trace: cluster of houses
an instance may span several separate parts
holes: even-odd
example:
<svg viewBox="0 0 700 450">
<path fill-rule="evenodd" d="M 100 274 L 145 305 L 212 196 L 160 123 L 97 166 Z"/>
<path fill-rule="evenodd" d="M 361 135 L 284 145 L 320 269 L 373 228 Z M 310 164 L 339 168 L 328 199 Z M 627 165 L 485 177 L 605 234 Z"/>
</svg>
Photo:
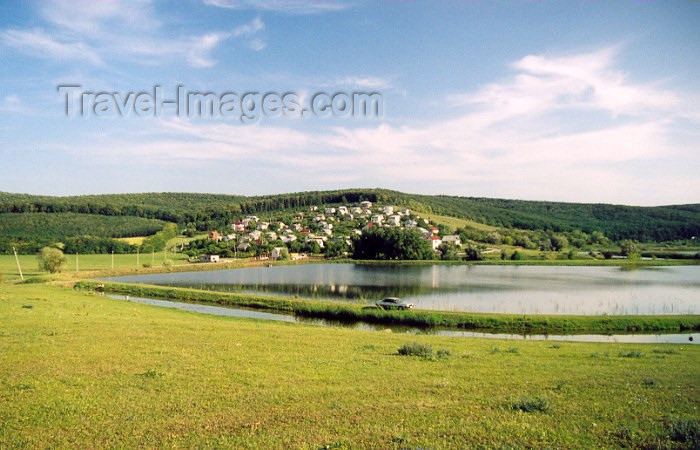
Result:
<svg viewBox="0 0 700 450">
<path fill-rule="evenodd" d="M 213 230 L 208 237 L 216 241 L 234 241 L 235 249 L 241 252 L 247 252 L 253 243 L 260 243 L 279 241 L 288 246 L 297 241 L 309 245 L 317 244 L 320 249 L 324 249 L 328 242 L 344 242 L 348 247 L 352 245 L 352 235 L 362 235 L 363 229 L 378 227 L 395 227 L 418 230 L 432 245 L 433 250 L 437 251 L 441 244 L 446 243 L 461 247 L 459 235 L 447 235 L 440 237 L 438 227 L 430 225 L 406 208 L 397 209 L 392 206 L 375 207 L 370 201 L 362 201 L 358 205 L 350 206 L 324 207 L 312 206 L 307 213 L 301 212 L 296 213 L 288 224 L 281 220 L 267 222 L 255 215 L 250 215 L 231 224 L 229 233 L 225 235 Z M 275 247 L 270 254 L 270 259 L 279 259 L 284 252 L 284 247 Z M 217 262 L 210 259 L 206 262 Z M 420 226 L 421 221 L 424 226 Z"/>
</svg>

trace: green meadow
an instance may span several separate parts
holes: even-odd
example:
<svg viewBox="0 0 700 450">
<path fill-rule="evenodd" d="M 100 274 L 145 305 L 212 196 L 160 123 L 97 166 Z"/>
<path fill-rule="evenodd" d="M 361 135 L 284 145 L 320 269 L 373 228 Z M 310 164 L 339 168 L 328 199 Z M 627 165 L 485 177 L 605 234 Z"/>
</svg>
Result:
<svg viewBox="0 0 700 450">
<path fill-rule="evenodd" d="M 575 448 L 618 447 L 697 448 L 698 426 L 700 348 L 687 345 L 597 344 L 450 338 L 420 335 L 416 336 L 210 316 L 120 301 L 62 286 L 4 283 L 0 295 L 0 447 L 170 447 L 357 448 L 552 447 Z M 420 343 L 418 356 L 399 355 L 399 347 Z"/>
<path fill-rule="evenodd" d="M 111 272 L 111 255 L 81 256 L 81 272 L 49 276 L 38 271 L 35 256 L 20 256 L 27 282 L 19 283 L 13 257 L 0 258 L 0 448 L 70 447 L 74 448 L 119 447 L 349 448 L 652 448 L 690 449 L 699 447 L 700 348 L 692 345 L 579 343 L 548 341 L 513 341 L 416 335 L 211 316 L 117 300 L 72 287 L 77 279 L 95 274 L 135 272 L 135 255 L 115 255 L 115 271 Z M 281 299 L 253 298 L 279 308 Z M 176 294 L 184 300 L 198 291 L 181 289 Z M 181 270 L 185 267 L 164 267 L 137 271 Z M 156 289 L 136 286 L 129 289 Z"/>
</svg>

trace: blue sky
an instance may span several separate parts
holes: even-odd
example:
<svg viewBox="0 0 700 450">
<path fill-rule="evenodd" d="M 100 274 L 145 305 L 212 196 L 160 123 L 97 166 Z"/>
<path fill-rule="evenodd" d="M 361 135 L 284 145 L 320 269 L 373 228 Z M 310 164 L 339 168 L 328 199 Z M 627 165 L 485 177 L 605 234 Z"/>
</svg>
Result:
<svg viewBox="0 0 700 450">
<path fill-rule="evenodd" d="M 700 202 L 700 2 L 677 0 L 652 1 L 522 0 L 349 0 L 321 1 L 287 0 L 9 1 L 0 2 L 0 127 L 1 191 L 53 194 L 57 195 L 162 191 L 258 194 L 355 187 L 382 187 L 417 193 L 649 205 Z M 382 118 L 263 118 L 253 126 L 228 118 L 146 117 L 65 117 L 59 84 L 78 84 L 91 91 L 127 92 L 148 90 L 158 84 L 170 98 L 177 87 L 216 92 L 296 92 L 305 100 L 317 92 L 378 91 L 385 97 Z"/>
</svg>

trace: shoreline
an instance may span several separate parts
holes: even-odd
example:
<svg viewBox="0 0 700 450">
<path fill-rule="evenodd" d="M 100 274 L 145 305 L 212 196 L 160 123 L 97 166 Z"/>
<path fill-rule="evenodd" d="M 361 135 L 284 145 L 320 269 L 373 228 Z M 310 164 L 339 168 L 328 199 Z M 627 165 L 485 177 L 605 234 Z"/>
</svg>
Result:
<svg viewBox="0 0 700 450">
<path fill-rule="evenodd" d="M 289 313 L 302 317 L 335 320 L 343 322 L 363 322 L 374 324 L 411 326 L 421 328 L 441 328 L 455 330 L 486 331 L 484 330 L 531 334 L 574 333 L 607 333 L 616 332 L 639 333 L 690 331 L 700 331 L 700 315 L 654 316 L 614 316 L 604 315 L 592 316 L 471 313 L 427 310 L 387 311 L 378 308 L 327 301 L 234 293 L 225 293 L 187 288 L 168 287 L 151 285 L 82 280 L 73 284 L 74 289 L 151 298 L 205 303 L 226 306 L 241 307 L 264 311 Z"/>
</svg>

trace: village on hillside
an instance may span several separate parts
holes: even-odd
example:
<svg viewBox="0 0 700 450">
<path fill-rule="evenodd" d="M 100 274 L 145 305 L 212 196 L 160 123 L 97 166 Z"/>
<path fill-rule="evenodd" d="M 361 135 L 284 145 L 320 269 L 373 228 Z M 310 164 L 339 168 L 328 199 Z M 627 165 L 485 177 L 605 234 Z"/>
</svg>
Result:
<svg viewBox="0 0 700 450">
<path fill-rule="evenodd" d="M 192 241 L 185 253 L 204 262 L 218 262 L 222 258 L 252 256 L 262 259 L 300 259 L 312 254 L 323 254 L 327 257 L 339 257 L 351 255 L 354 240 L 369 231 L 385 228 L 413 230 L 426 240 L 435 253 L 448 246 L 457 251 L 462 247 L 462 240 L 458 234 L 448 234 L 450 230 L 422 218 L 408 209 L 388 205 L 378 206 L 369 201 L 363 201 L 356 204 L 329 207 L 311 206 L 307 210 L 273 218 L 267 218 L 256 215 L 249 215 L 233 222 L 228 230 L 214 230 L 209 233 L 208 238 Z"/>
</svg>

